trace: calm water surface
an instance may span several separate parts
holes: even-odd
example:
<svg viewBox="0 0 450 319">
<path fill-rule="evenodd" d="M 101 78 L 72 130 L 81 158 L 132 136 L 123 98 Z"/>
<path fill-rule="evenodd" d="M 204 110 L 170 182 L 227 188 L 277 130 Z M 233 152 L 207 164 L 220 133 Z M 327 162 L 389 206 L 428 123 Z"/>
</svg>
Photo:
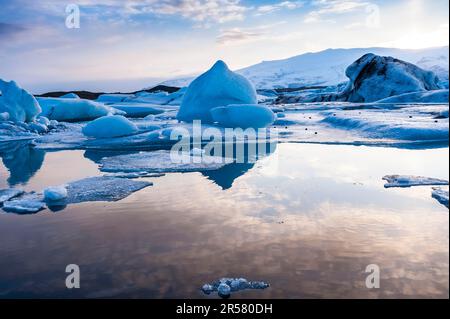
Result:
<svg viewBox="0 0 450 319">
<path fill-rule="evenodd" d="M 263 291 L 243 291 L 232 296 L 240 298 L 343 298 L 410 297 L 449 298 L 449 210 L 431 197 L 431 186 L 405 189 L 384 189 L 381 178 L 388 174 L 413 174 L 448 179 L 449 149 L 445 148 L 425 150 L 410 150 L 390 148 L 294 144 L 280 144 L 272 155 L 252 164 L 231 165 L 217 171 L 207 173 L 168 174 L 163 177 L 147 179 L 155 184 L 115 203 L 98 202 L 72 205 L 59 212 L 43 211 L 33 215 L 17 215 L 0 211 L 0 297 L 89 297 L 192 298 L 205 297 L 199 289 L 202 285 L 225 276 L 268 281 L 272 287 Z M 2 153 L 3 162 L 0 166 L 0 188 L 14 186 L 38 191 L 46 187 L 100 174 L 95 159 L 98 154 L 77 151 L 45 152 L 17 146 L 14 150 L 10 146 Z M 81 289 L 65 289 L 65 266 L 72 263 L 79 264 L 81 271 Z M 381 288 L 370 290 L 365 287 L 365 267 L 370 264 L 378 264 L 381 270 Z"/>
</svg>

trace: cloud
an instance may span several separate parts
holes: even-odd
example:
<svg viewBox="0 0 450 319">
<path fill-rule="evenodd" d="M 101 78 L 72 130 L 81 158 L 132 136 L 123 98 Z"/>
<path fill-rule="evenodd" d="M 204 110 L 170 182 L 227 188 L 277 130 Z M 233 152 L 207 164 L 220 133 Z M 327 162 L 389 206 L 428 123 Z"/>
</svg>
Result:
<svg viewBox="0 0 450 319">
<path fill-rule="evenodd" d="M 323 17 L 325 16 L 341 14 L 352 12 L 358 10 L 367 8 L 372 3 L 358 0 L 322 0 L 314 0 L 313 5 L 318 8 L 310 12 L 306 17 L 305 22 L 308 23 L 322 21 Z"/>
<path fill-rule="evenodd" d="M 224 30 L 217 38 L 217 42 L 220 44 L 226 45 L 232 43 L 238 43 L 247 42 L 260 39 L 264 37 L 265 33 L 260 31 L 256 31 L 248 30 L 237 28 L 231 28 L 233 29 Z"/>
<path fill-rule="evenodd" d="M 94 0 L 79 0 L 74 3 L 80 6 L 82 14 L 84 9 L 98 9 L 96 14 L 100 14 L 108 12 L 116 12 L 118 16 L 125 16 L 127 17 L 135 15 L 150 14 L 172 16 L 179 16 L 183 18 L 191 20 L 197 23 L 209 24 L 212 23 L 222 23 L 244 19 L 245 12 L 250 9 L 241 4 L 241 0 Z M 40 11 L 44 11 L 49 14 L 56 13 L 60 14 L 61 1 L 53 0 L 43 0 L 32 5 L 34 9 L 39 8 Z"/>
<path fill-rule="evenodd" d="M 222 44 L 220 45 L 239 44 L 246 43 L 261 40 L 274 39 L 278 37 L 270 34 L 270 30 L 282 24 L 286 23 L 285 21 L 281 21 L 276 23 L 263 25 L 251 28 L 234 28 L 223 30 L 222 29 L 220 34 L 217 38 L 217 43 Z"/>
<path fill-rule="evenodd" d="M 259 15 L 266 14 L 281 10 L 282 9 L 287 9 L 291 10 L 299 8 L 303 6 L 303 2 L 297 1 L 282 1 L 284 2 L 275 3 L 275 4 L 259 6 L 257 9 L 257 14 Z"/>
<path fill-rule="evenodd" d="M 152 4 L 147 7 L 146 10 L 157 14 L 170 15 L 178 15 L 192 20 L 196 22 L 207 23 L 215 22 L 217 23 L 221 23 L 238 20 L 243 20 L 245 12 L 248 11 L 246 7 L 241 5 L 239 0 L 176 0 L 178 1 L 170 0 L 163 0 Z"/>
<path fill-rule="evenodd" d="M 27 30 L 24 26 L 13 24 L 0 22 L 0 39 L 8 39 L 14 37 L 19 34 Z"/>
</svg>

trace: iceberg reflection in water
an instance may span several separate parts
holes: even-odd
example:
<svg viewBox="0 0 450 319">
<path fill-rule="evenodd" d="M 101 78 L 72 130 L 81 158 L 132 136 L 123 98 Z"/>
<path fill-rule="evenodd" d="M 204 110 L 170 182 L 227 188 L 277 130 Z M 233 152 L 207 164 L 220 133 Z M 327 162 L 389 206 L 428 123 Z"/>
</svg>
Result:
<svg viewBox="0 0 450 319">
<path fill-rule="evenodd" d="M 216 171 L 180 173 L 168 173 L 160 177 L 141 178 L 154 184 L 116 202 L 91 202 L 70 205 L 56 214 L 46 210 L 34 215 L 0 214 L 0 283 L 0 294 L 5 297 L 58 297 L 63 298 L 86 297 L 203 298 L 202 285 L 222 277 L 245 278 L 270 282 L 270 289 L 238 292 L 232 298 L 265 298 L 270 297 L 303 298 L 448 297 L 448 209 L 431 197 L 432 186 L 385 189 L 382 176 L 391 173 L 427 176 L 448 180 L 448 148 L 422 150 L 339 145 L 279 144 L 274 154 L 260 159 L 255 163 L 231 164 Z M 82 151 L 47 152 L 42 168 L 32 176 L 24 187 L 29 191 L 101 174 L 97 164 L 87 158 L 101 158 L 110 154 L 95 154 Z M 78 263 L 82 273 L 81 289 L 70 291 L 64 288 L 64 279 L 60 275 L 68 263 Z M 381 289 L 369 290 L 365 287 L 365 266 L 374 263 L 381 268 Z M 4 183 L 10 174 L 5 167 L 0 167 L 0 182 Z"/>
</svg>

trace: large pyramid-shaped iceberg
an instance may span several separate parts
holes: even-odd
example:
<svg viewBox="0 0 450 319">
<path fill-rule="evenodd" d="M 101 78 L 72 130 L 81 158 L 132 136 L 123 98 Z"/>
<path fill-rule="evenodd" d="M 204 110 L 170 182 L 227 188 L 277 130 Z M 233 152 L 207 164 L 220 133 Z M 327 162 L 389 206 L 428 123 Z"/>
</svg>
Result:
<svg viewBox="0 0 450 319">
<path fill-rule="evenodd" d="M 257 104 L 257 98 L 256 91 L 251 82 L 244 77 L 231 71 L 224 62 L 219 60 L 214 65 L 211 69 L 194 80 L 190 85 L 184 97 L 179 111 L 176 118 L 181 121 L 190 122 L 194 120 L 200 120 L 205 123 L 212 123 L 213 121 L 210 110 L 216 107 L 234 104 Z"/>
</svg>

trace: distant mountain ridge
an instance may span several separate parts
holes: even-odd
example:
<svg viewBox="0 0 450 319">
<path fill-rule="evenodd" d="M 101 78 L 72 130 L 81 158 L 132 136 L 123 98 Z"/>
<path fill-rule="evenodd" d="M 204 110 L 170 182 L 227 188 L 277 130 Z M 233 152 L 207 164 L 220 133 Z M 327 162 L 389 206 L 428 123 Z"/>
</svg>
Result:
<svg viewBox="0 0 450 319">
<path fill-rule="evenodd" d="M 375 47 L 371 48 L 336 49 L 328 49 L 323 51 L 312 53 L 307 53 L 281 60 L 267 61 L 262 62 L 237 71 L 253 82 L 257 89 L 290 88 L 308 86 L 327 86 L 339 84 L 348 80 L 345 74 L 345 69 L 351 64 L 365 54 L 370 53 L 382 56 L 391 56 L 404 61 L 412 63 L 426 70 L 430 70 L 436 73 L 441 81 L 448 81 L 449 77 L 449 46 L 413 50 L 405 49 Z M 193 78 L 176 79 L 163 82 L 162 84 L 179 87 L 187 86 L 193 79 Z"/>
</svg>

